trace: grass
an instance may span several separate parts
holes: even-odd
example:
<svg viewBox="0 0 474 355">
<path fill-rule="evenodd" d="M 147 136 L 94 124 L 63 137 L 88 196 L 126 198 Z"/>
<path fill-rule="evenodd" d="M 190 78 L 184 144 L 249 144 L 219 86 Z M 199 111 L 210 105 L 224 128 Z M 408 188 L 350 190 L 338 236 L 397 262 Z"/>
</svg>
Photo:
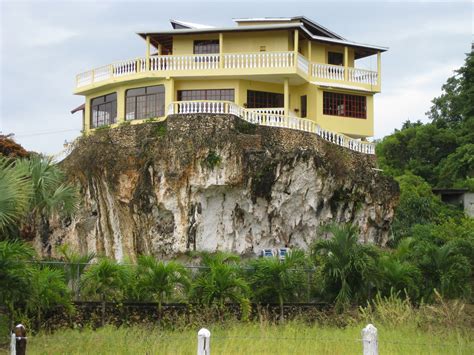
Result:
<svg viewBox="0 0 474 355">
<path fill-rule="evenodd" d="M 362 354 L 361 331 L 363 324 L 343 328 L 312 326 L 296 321 L 281 325 L 276 325 L 253 323 L 231 323 L 227 326 L 217 325 L 206 325 L 211 332 L 211 349 L 214 354 Z M 107 326 L 95 331 L 91 329 L 76 330 L 68 329 L 51 334 L 43 333 L 29 337 L 28 346 L 28 354 L 196 354 L 198 329 L 179 331 L 168 331 L 155 328 L 134 326 L 118 328 Z M 415 327 L 379 327 L 379 350 L 381 354 L 474 354 L 474 346 L 472 335 L 453 330 L 446 329 L 442 332 L 427 332 Z"/>
</svg>

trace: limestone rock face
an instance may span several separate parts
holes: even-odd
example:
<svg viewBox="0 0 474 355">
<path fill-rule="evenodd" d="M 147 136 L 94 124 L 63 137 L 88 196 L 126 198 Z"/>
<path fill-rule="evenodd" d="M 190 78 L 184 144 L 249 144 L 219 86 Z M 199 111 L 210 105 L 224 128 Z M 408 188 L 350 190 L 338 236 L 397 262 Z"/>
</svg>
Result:
<svg viewBox="0 0 474 355">
<path fill-rule="evenodd" d="M 47 231 L 37 237 L 35 245 L 42 255 L 56 255 L 55 246 L 66 243 L 83 252 L 91 251 L 120 260 L 126 258 L 133 261 L 140 253 L 149 253 L 162 258 L 170 258 L 189 251 L 198 250 L 214 251 L 222 250 L 251 255 L 256 254 L 263 248 L 284 246 L 306 248 L 318 237 L 318 231 L 325 223 L 336 222 L 353 223 L 359 227 L 361 241 L 384 245 L 388 239 L 390 225 L 398 198 L 398 184 L 375 169 L 375 157 L 353 152 L 322 140 L 313 134 L 287 129 L 251 125 L 231 115 L 201 115 L 171 116 L 164 122 L 125 126 L 100 131 L 91 136 L 81 138 L 70 155 L 62 164 L 69 177 L 80 185 L 83 202 L 75 217 L 67 220 L 52 219 Z"/>
</svg>

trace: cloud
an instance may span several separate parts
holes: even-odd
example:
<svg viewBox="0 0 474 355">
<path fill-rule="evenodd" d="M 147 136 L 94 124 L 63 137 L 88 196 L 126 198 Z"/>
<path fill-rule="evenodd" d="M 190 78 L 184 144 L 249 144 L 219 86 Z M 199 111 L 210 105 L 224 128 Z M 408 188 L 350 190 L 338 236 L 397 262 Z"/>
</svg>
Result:
<svg viewBox="0 0 474 355">
<path fill-rule="evenodd" d="M 386 90 L 382 87 L 382 93 L 376 96 L 374 102 L 375 124 L 375 136 L 379 138 L 392 133 L 396 128 L 400 128 L 403 122 L 407 120 L 415 121 L 420 120 L 425 122 L 429 119 L 424 115 L 431 108 L 431 100 L 435 97 L 441 95 L 441 86 L 446 82 L 447 78 L 453 75 L 454 70 L 458 69 L 463 64 L 460 62 L 449 62 L 451 63 L 433 66 L 418 74 L 404 77 L 391 81 L 394 88 Z"/>
</svg>

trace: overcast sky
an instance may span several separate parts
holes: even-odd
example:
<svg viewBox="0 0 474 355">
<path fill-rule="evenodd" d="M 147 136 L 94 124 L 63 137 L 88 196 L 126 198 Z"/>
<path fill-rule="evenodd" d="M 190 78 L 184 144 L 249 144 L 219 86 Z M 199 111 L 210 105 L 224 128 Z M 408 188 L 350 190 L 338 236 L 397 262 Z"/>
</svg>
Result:
<svg viewBox="0 0 474 355">
<path fill-rule="evenodd" d="M 408 119 L 426 121 L 425 112 L 429 109 L 431 99 L 440 94 L 442 85 L 463 63 L 466 54 L 471 48 L 473 28 L 473 10 L 471 1 L 431 2 L 371 2 L 349 1 L 341 2 L 255 1 L 185 2 L 176 0 L 172 2 L 80 1 L 18 1 L 0 0 L 1 21 L 0 132 L 15 133 L 16 140 L 30 150 L 52 154 L 61 151 L 64 140 L 71 140 L 78 136 L 81 128 L 81 114 L 71 115 L 70 110 L 84 102 L 83 97 L 72 94 L 76 74 L 115 61 L 145 55 L 145 42 L 136 35 L 138 31 L 170 29 L 169 18 L 218 26 L 233 26 L 232 18 L 243 17 L 287 16 L 303 15 L 312 19 L 348 39 L 358 42 L 386 46 L 390 48 L 382 57 L 382 93 L 375 96 L 375 133 L 377 138 L 391 133 Z M 376 57 L 360 65 L 376 69 Z"/>
</svg>

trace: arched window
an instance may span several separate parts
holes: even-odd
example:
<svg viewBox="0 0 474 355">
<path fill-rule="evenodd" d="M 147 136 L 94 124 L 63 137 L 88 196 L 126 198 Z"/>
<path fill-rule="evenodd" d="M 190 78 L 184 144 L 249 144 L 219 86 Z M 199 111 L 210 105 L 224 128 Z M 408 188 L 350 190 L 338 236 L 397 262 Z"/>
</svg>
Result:
<svg viewBox="0 0 474 355">
<path fill-rule="evenodd" d="M 153 86 L 130 89 L 126 91 L 126 120 L 142 119 L 160 117 L 164 116 L 165 110 L 165 89 L 163 85 Z"/>
<path fill-rule="evenodd" d="M 102 96 L 91 99 L 91 127 L 94 128 L 115 123 L 117 119 L 117 93 L 112 93 L 107 95 Z"/>
</svg>

